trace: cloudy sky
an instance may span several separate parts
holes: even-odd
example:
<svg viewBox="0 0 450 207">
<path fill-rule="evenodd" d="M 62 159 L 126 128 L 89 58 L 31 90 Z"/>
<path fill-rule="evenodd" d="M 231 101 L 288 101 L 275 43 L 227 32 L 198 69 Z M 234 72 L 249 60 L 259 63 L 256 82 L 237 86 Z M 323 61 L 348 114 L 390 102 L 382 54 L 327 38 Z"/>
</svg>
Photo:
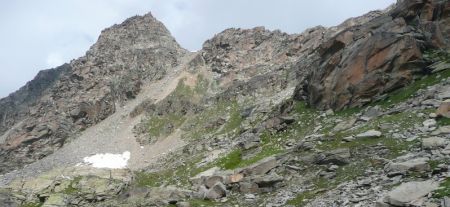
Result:
<svg viewBox="0 0 450 207">
<path fill-rule="evenodd" d="M 151 11 L 154 16 L 164 23 L 182 46 L 190 50 L 199 50 L 204 41 L 219 32 L 230 27 L 251 28 L 257 26 L 264 26 L 270 29 L 278 29 L 290 33 L 299 33 L 305 29 L 316 25 L 333 26 L 350 17 L 361 15 L 371 10 L 384 9 L 396 0 L 316 0 L 312 1 L 300 0 L 62 0 L 13 0 L 0 2 L 0 98 L 16 90 L 34 77 L 39 70 L 55 67 L 83 55 L 86 51 L 97 39 L 101 30 L 136 14 L 144 14 Z"/>
</svg>

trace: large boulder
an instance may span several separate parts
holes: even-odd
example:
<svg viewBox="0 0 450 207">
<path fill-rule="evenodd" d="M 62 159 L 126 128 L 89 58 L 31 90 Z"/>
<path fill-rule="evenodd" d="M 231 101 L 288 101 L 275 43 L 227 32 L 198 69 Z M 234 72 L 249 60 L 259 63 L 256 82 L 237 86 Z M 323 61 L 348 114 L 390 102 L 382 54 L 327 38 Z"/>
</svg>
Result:
<svg viewBox="0 0 450 207">
<path fill-rule="evenodd" d="M 450 118 L 450 100 L 445 100 L 447 101 L 442 102 L 438 109 L 437 110 L 436 114 L 441 117 Z"/>
<path fill-rule="evenodd" d="M 276 157 L 272 156 L 270 157 L 264 158 L 264 159 L 259 161 L 256 163 L 249 166 L 244 169 L 243 170 L 243 174 L 247 176 L 248 175 L 261 175 L 265 174 L 271 170 L 279 165 L 278 161 L 277 161 Z"/>
<path fill-rule="evenodd" d="M 431 47 L 449 47 L 449 33 L 442 32 L 441 26 L 448 30 L 448 26 L 440 23 L 449 21 L 449 16 L 444 14 L 449 8 L 449 4 L 443 1 L 407 1 L 399 2 L 394 8 L 367 22 L 343 30 L 325 40 L 316 50 L 317 61 L 302 66 L 310 69 L 310 75 L 306 84 L 302 83 L 298 86 L 295 97 L 306 97 L 310 105 L 323 109 L 328 108 L 339 109 L 364 105 L 376 99 L 383 93 L 389 92 L 409 84 L 413 79 L 414 75 L 421 72 L 425 65 L 422 55 L 423 49 Z"/>
<path fill-rule="evenodd" d="M 314 163 L 319 164 L 327 164 L 344 165 L 348 164 L 351 156 L 349 148 L 341 148 L 317 154 L 314 158 Z"/>
<path fill-rule="evenodd" d="M 395 162 L 389 163 L 385 166 L 385 170 L 389 172 L 405 172 L 410 171 L 421 172 L 425 172 L 430 170 L 431 168 L 428 162 L 430 160 L 427 158 L 418 158 L 416 159 L 410 160 L 402 162 Z"/>
<path fill-rule="evenodd" d="M 384 199 L 384 202 L 390 204 L 394 206 L 412 206 L 414 202 L 418 200 L 427 195 L 438 188 L 439 183 L 430 180 L 428 181 L 416 182 L 412 182 L 404 183 L 390 191 Z"/>
</svg>

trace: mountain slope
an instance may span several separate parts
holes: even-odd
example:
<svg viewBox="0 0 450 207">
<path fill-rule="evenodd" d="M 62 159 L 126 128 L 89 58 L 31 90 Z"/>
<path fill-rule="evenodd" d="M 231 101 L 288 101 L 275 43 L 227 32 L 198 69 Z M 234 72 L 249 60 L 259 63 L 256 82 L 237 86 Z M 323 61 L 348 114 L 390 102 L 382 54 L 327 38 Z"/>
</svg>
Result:
<svg viewBox="0 0 450 207">
<path fill-rule="evenodd" d="M 0 150 L 2 172 L 0 202 L 13 206 L 168 206 L 399 206 L 430 206 L 446 201 L 450 195 L 448 185 L 450 97 L 450 38 L 449 34 L 450 2 L 438 0 L 402 1 L 383 11 L 374 11 L 360 17 L 352 18 L 333 28 L 315 27 L 298 34 L 288 34 L 259 27 L 251 29 L 228 29 L 207 40 L 200 51 L 192 54 L 180 48 L 164 26 L 150 15 L 131 18 L 104 31 L 95 45 L 82 57 L 70 63 L 71 69 L 51 78 L 55 83 L 44 86 L 33 96 L 27 96 L 34 110 L 24 111 L 2 123 L 5 142 Z M 100 153 L 123 154 L 126 150 L 132 153 L 126 169 L 97 169 L 83 162 L 83 158 Z"/>
</svg>

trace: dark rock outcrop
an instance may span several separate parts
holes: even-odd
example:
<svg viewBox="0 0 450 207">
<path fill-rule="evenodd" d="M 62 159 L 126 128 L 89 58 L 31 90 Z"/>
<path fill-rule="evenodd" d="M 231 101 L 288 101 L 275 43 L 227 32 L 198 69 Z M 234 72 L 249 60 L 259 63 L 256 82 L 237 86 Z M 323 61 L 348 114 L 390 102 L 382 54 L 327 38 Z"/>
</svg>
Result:
<svg viewBox="0 0 450 207">
<path fill-rule="evenodd" d="M 340 109 L 364 105 L 374 100 L 381 94 L 395 90 L 408 84 L 414 79 L 414 75 L 424 72 L 426 64 L 422 56 L 424 50 L 431 48 L 449 47 L 449 13 L 450 5 L 448 1 L 433 1 L 420 0 L 416 1 L 401 1 L 392 9 L 383 13 L 364 23 L 338 30 L 337 34 L 324 41 L 314 52 L 316 57 L 312 63 L 301 66 L 307 67 L 310 74 L 307 83 L 301 83 L 297 88 L 296 97 L 306 96 L 310 105 L 323 109 L 327 108 Z"/>
</svg>

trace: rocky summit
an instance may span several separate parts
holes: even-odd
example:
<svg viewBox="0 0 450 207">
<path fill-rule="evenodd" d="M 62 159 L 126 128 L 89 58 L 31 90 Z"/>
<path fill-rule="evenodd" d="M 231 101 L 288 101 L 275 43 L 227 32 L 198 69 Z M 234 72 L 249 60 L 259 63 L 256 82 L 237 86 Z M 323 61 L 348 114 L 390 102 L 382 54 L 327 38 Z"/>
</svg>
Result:
<svg viewBox="0 0 450 207">
<path fill-rule="evenodd" d="M 336 27 L 315 27 L 298 34 L 289 34 L 260 27 L 249 29 L 228 29 L 207 40 L 198 52 L 190 52 L 182 48 L 163 25 L 150 14 L 132 17 L 103 31 L 98 40 L 83 56 L 59 67 L 43 71 L 19 90 L 0 100 L 0 206 L 12 207 L 113 206 L 273 206 L 317 206 L 392 207 L 399 206 L 450 207 L 450 2 L 446 0 L 399 0 L 387 9 L 349 19 Z"/>
</svg>

